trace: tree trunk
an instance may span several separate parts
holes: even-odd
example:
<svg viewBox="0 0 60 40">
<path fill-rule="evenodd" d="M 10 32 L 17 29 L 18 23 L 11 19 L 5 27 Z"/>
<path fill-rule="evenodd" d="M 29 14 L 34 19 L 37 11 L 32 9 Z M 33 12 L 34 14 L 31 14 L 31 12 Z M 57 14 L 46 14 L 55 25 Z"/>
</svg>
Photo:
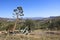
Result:
<svg viewBox="0 0 60 40">
<path fill-rule="evenodd" d="M 13 34 L 15 30 L 18 22 L 18 13 L 17 16 L 15 23 L 13 30 Z"/>
</svg>

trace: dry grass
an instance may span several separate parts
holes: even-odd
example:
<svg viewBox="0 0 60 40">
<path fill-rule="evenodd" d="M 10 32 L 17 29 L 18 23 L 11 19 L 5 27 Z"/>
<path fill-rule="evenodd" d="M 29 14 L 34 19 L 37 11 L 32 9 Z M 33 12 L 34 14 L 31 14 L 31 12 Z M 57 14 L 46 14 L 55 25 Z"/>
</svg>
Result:
<svg viewBox="0 0 60 40">
<path fill-rule="evenodd" d="M 35 31 L 32 33 L 28 35 L 21 34 L 9 35 L 6 40 L 60 40 L 60 35 L 52 34 L 47 34 L 40 30 L 40 31 Z M 6 37 L 6 35 L 2 34 L 0 36 L 0 40 L 4 40 Z M 41 34 L 38 33 L 40 32 Z"/>
</svg>

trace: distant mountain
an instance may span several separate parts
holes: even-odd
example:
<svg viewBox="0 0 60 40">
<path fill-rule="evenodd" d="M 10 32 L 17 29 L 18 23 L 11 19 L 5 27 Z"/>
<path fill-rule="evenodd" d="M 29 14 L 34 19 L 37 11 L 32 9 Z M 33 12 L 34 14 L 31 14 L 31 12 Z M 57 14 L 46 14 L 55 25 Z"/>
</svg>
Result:
<svg viewBox="0 0 60 40">
<path fill-rule="evenodd" d="M 42 20 L 44 18 L 42 17 L 26 17 L 22 19 L 27 19 L 38 20 Z"/>
<path fill-rule="evenodd" d="M 10 18 L 4 18 L 0 17 L 0 20 L 8 21 L 12 21 L 16 19 Z"/>
<path fill-rule="evenodd" d="M 43 20 L 54 19 L 60 19 L 60 16 L 53 16 L 45 18 L 41 17 L 25 17 L 20 19 L 26 20 L 27 19 L 38 20 Z M 16 19 L 12 18 L 4 18 L 0 17 L 0 20 L 4 20 L 13 21 Z"/>
</svg>

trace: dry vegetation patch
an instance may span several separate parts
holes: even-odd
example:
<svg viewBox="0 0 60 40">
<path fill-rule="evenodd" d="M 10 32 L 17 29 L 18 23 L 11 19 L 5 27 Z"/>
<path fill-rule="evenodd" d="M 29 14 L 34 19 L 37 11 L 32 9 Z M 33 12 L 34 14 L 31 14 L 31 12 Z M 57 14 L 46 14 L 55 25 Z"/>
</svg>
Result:
<svg viewBox="0 0 60 40">
<path fill-rule="evenodd" d="M 47 34 L 45 33 L 46 31 L 45 32 L 41 30 L 36 30 L 31 33 L 27 35 L 23 34 L 13 34 L 8 36 L 6 40 L 60 40 L 60 35 L 54 34 Z M 0 35 L 0 40 L 5 40 L 5 39 L 7 35 L 3 34 Z"/>
</svg>

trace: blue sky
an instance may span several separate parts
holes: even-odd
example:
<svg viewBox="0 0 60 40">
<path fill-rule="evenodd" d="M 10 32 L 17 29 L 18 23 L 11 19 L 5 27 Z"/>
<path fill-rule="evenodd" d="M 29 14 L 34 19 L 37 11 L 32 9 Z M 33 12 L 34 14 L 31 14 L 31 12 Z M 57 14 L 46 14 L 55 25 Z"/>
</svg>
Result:
<svg viewBox="0 0 60 40">
<path fill-rule="evenodd" d="M 60 0 L 0 0 L 0 17 L 4 17 L 11 18 L 13 16 L 12 12 L 13 14 L 13 9 L 14 9 L 19 6 L 22 6 L 24 11 L 24 17 L 43 17 L 56 16 L 60 16 Z"/>
</svg>

